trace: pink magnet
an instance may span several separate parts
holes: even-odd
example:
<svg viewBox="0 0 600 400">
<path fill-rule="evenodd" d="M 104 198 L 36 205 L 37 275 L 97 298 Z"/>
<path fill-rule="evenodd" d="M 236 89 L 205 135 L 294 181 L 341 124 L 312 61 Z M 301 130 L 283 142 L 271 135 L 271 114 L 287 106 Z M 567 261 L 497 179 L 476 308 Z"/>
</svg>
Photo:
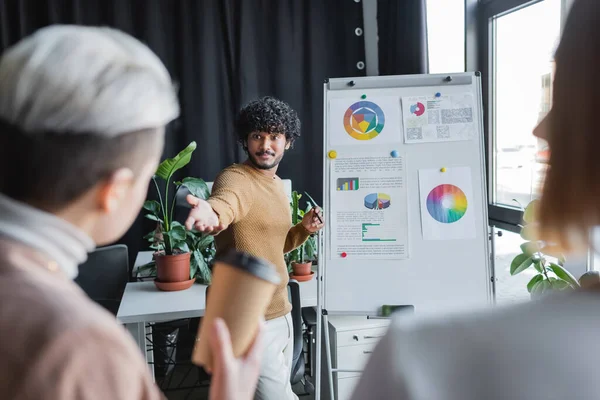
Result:
<svg viewBox="0 0 600 400">
<path fill-rule="evenodd" d="M 344 258 L 348 255 L 347 254 L 346 252 L 342 252 L 341 255 L 342 258 Z"/>
</svg>

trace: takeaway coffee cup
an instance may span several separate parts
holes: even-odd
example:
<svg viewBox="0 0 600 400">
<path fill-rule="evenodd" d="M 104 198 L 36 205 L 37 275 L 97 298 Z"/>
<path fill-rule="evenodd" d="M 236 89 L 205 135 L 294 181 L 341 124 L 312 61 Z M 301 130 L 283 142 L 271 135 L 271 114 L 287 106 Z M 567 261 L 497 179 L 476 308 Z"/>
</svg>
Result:
<svg viewBox="0 0 600 400">
<path fill-rule="evenodd" d="M 214 318 L 223 318 L 230 332 L 234 356 L 239 357 L 245 354 L 252 343 L 257 332 L 260 317 L 264 315 L 276 288 L 282 280 L 273 265 L 266 261 L 252 256 L 242 252 L 232 251 L 216 259 L 213 268 L 212 283 L 209 288 L 206 304 L 205 314 L 201 322 L 192 357 L 192 362 L 207 369 L 212 370 L 213 359 L 210 339 Z"/>
</svg>

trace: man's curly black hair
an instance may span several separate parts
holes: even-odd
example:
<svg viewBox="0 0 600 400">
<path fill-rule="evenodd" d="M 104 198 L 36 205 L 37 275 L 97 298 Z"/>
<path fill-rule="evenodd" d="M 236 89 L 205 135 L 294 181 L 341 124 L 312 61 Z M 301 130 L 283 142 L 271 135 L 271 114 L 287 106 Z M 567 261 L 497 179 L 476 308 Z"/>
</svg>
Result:
<svg viewBox="0 0 600 400">
<path fill-rule="evenodd" d="M 253 132 L 257 132 L 280 133 L 285 135 L 287 141 L 291 146 L 300 135 L 301 124 L 296 112 L 286 103 L 273 97 L 267 96 L 251 102 L 242 109 L 239 114 L 236 123 L 236 129 L 239 141 L 246 151 L 247 149 L 246 142 L 249 134 Z"/>
</svg>

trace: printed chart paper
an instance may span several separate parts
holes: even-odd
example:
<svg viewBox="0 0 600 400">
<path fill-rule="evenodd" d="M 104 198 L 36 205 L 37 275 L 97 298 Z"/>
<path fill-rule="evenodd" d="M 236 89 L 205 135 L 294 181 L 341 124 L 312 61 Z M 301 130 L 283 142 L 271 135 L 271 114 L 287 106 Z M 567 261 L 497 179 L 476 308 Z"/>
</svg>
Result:
<svg viewBox="0 0 600 400">
<path fill-rule="evenodd" d="M 471 172 L 470 167 L 459 167 L 455 168 L 448 168 L 445 172 L 441 172 L 439 168 L 418 170 L 421 214 L 423 238 L 427 240 L 442 240 L 471 239 L 476 237 L 476 233 L 473 204 L 473 196 Z"/>
<path fill-rule="evenodd" d="M 329 133 L 331 146 L 349 145 L 362 146 L 366 144 L 402 143 L 402 125 L 400 111 L 400 99 L 396 95 L 363 99 L 332 99 L 329 103 Z"/>
<path fill-rule="evenodd" d="M 402 97 L 402 111 L 404 127 L 404 143 L 414 143 L 439 142 L 469 140 L 473 138 L 475 133 L 473 96 L 469 93 L 437 97 L 431 96 Z"/>
<path fill-rule="evenodd" d="M 360 259 L 408 259 L 408 227 L 406 177 L 404 161 L 403 157 L 356 156 L 332 160 L 331 177 L 331 208 L 330 212 L 331 258 L 343 258 L 344 253 L 347 258 Z"/>
</svg>

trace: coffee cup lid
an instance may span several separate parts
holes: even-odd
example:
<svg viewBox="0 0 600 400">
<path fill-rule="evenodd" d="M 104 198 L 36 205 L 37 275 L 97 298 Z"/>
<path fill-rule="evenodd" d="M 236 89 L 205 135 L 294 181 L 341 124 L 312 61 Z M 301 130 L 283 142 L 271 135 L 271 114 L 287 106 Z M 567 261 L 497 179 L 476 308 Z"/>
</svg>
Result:
<svg viewBox="0 0 600 400">
<path fill-rule="evenodd" d="M 221 262 L 243 270 L 259 278 L 277 285 L 282 281 L 279 275 L 272 264 L 263 259 L 256 257 L 244 252 L 232 250 L 233 251 L 228 252 L 221 256 L 217 257 L 215 261 Z"/>
</svg>

